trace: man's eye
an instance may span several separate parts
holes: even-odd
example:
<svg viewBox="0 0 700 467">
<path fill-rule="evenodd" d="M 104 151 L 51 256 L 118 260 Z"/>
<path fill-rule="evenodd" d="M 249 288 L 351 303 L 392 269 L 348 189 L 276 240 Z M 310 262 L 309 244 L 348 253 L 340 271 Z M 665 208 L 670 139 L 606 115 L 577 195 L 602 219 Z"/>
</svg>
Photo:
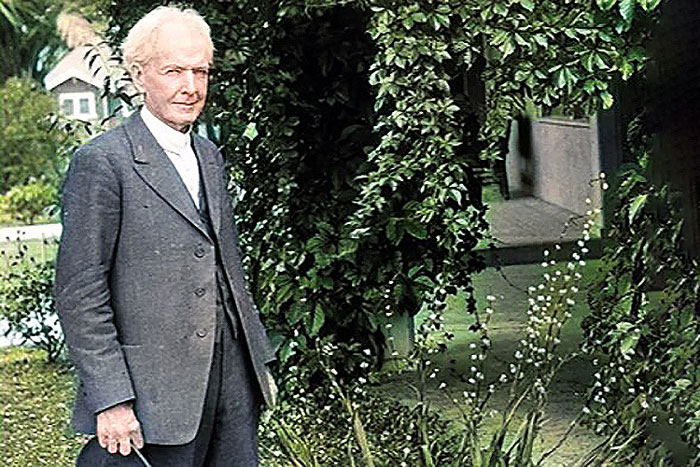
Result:
<svg viewBox="0 0 700 467">
<path fill-rule="evenodd" d="M 207 69 L 196 69 L 194 70 L 197 75 L 200 76 L 204 77 L 209 75 L 209 70 Z"/>
<path fill-rule="evenodd" d="M 166 69 L 165 73 L 166 75 L 175 76 L 179 74 L 181 70 L 177 69 Z"/>
</svg>

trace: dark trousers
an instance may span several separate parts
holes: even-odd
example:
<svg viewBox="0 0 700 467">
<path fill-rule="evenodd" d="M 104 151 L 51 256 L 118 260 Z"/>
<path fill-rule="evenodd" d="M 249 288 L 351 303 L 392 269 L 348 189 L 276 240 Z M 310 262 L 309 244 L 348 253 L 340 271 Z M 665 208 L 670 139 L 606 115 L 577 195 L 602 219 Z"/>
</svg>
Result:
<svg viewBox="0 0 700 467">
<path fill-rule="evenodd" d="M 184 445 L 171 446 L 146 444 L 141 451 L 153 467 L 254 467 L 258 465 L 257 442 L 257 428 L 262 396 L 257 384 L 246 346 L 239 340 L 233 338 L 229 321 L 227 318 L 223 326 L 221 339 L 216 343 L 201 423 L 194 440 Z M 117 454 L 111 454 L 100 446 L 94 437 L 82 450 L 76 462 L 76 467 L 108 467 L 112 466 L 127 467 L 144 466 L 133 451 L 128 457 Z"/>
</svg>

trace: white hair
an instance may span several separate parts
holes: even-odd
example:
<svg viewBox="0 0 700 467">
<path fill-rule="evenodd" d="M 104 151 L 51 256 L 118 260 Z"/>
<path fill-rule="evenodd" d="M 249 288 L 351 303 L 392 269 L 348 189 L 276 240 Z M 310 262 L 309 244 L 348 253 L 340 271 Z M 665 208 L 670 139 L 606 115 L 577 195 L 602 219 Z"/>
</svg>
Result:
<svg viewBox="0 0 700 467">
<path fill-rule="evenodd" d="M 213 56 L 214 49 L 210 34 L 210 27 L 199 13 L 193 9 L 184 9 L 168 6 L 161 6 L 154 9 L 140 19 L 131 29 L 121 46 L 126 68 L 130 72 L 135 64 L 145 65 L 154 55 L 158 30 L 165 24 L 175 21 L 181 21 L 189 23 L 200 29 L 209 44 L 209 50 Z"/>
</svg>

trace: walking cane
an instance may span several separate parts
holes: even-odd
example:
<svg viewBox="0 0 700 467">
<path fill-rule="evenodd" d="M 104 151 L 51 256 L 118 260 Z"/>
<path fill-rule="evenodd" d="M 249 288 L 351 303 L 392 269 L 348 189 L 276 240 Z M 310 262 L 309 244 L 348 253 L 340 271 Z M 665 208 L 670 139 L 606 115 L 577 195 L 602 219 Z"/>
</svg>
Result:
<svg viewBox="0 0 700 467">
<path fill-rule="evenodd" d="M 145 457 L 140 451 L 134 444 L 132 440 L 131 444 L 132 448 L 136 454 L 139 459 L 141 460 L 145 467 L 153 467 L 148 461 Z"/>
</svg>

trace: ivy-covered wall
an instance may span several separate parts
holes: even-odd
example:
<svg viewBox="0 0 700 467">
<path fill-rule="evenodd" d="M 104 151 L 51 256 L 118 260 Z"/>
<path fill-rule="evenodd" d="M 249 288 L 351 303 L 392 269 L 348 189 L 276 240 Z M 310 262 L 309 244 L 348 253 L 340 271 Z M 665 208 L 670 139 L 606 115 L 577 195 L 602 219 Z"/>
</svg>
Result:
<svg viewBox="0 0 700 467">
<path fill-rule="evenodd" d="M 358 349 L 370 349 L 377 357 L 383 355 L 385 321 L 394 314 L 414 314 L 425 306 L 437 326 L 446 296 L 460 288 L 466 292 L 467 313 L 474 309 L 470 277 L 484 265 L 473 250 L 486 231 L 480 181 L 491 159 L 501 156 L 507 122 L 530 102 L 547 110 L 556 107 L 580 116 L 611 105 L 610 82 L 616 77 L 628 78 L 642 68 L 646 55 L 642 46 L 660 0 L 539 1 L 525 0 L 430 0 L 414 1 L 381 0 L 335 1 L 331 0 L 231 1 L 206 0 L 193 4 L 210 22 L 217 51 L 207 118 L 221 128 L 220 142 L 231 165 L 231 189 L 237 200 L 237 218 L 254 293 L 266 323 L 279 345 L 282 362 L 293 363 L 316 338 L 328 337 Z M 158 2 L 123 0 L 111 3 L 113 41 L 119 41 L 133 22 Z"/>
</svg>

